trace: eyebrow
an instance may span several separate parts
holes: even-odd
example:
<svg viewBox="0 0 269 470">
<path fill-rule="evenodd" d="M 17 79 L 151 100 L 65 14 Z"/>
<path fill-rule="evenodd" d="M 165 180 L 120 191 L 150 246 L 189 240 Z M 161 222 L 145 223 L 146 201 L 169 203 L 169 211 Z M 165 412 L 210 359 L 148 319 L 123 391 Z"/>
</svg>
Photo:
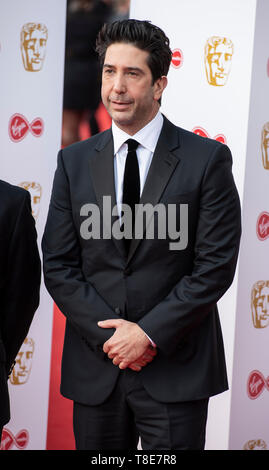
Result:
<svg viewBox="0 0 269 470">
<path fill-rule="evenodd" d="M 126 67 L 124 68 L 128 71 L 136 71 L 141 73 L 144 74 L 144 72 L 141 68 L 137 67 Z M 115 68 L 115 66 L 111 64 L 105 64 L 104 63 L 103 68 Z"/>
</svg>

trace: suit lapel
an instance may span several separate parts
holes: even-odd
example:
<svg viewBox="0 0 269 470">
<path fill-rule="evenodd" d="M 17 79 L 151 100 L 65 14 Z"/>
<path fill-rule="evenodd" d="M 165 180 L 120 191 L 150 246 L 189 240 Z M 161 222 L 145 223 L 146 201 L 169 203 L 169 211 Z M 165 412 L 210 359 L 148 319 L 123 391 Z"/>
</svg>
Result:
<svg viewBox="0 0 269 470">
<path fill-rule="evenodd" d="M 179 147 L 178 129 L 164 117 L 164 124 L 154 153 L 140 201 L 140 204 L 150 203 L 154 207 L 159 201 L 180 159 L 173 151 Z M 111 208 L 116 207 L 116 198 L 114 172 L 114 161 L 113 157 L 114 153 L 113 140 L 111 129 L 103 133 L 96 145 L 96 153 L 90 161 L 92 180 L 97 200 L 102 216 L 104 216 L 103 211 L 103 196 L 111 196 Z M 127 261 L 128 265 L 142 239 L 133 239 L 131 243 Z M 113 237 L 112 238 L 120 254 L 124 257 L 126 257 L 124 242 Z M 111 221 L 103 217 L 109 234 L 114 223 L 119 224 L 119 220 L 117 216 L 112 216 Z M 145 233 L 146 227 L 143 228 Z"/>
<path fill-rule="evenodd" d="M 113 139 L 111 129 L 108 129 L 103 135 L 96 145 L 96 153 L 94 157 L 90 159 L 90 163 L 92 179 L 98 205 L 106 227 L 107 233 L 111 233 L 111 229 L 114 224 L 119 224 L 119 220 L 117 216 L 111 216 L 111 220 L 103 212 L 103 206 L 104 196 L 109 196 L 111 203 L 111 211 L 116 205 L 116 198 L 114 172 L 114 152 Z M 117 239 L 112 236 L 111 238 L 122 256 L 126 257 L 124 244 L 123 240 Z"/>
<path fill-rule="evenodd" d="M 154 207 L 159 201 L 180 159 L 172 151 L 179 147 L 178 129 L 164 117 L 164 123 L 152 160 L 143 191 L 140 200 L 140 204 L 150 203 Z M 127 261 L 127 265 L 129 263 L 141 241 L 141 239 L 133 239 L 131 243 Z M 144 232 L 145 234 L 146 227 L 144 227 Z"/>
</svg>

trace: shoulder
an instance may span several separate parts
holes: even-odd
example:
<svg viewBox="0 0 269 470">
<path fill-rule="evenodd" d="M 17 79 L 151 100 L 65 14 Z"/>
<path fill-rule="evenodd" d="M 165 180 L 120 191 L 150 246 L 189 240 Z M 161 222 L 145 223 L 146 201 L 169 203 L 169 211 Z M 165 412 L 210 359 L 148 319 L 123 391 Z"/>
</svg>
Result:
<svg viewBox="0 0 269 470">
<path fill-rule="evenodd" d="M 166 119 L 169 123 L 175 130 L 178 134 L 181 146 L 185 148 L 190 147 L 198 148 L 206 150 L 211 150 L 220 148 L 224 145 L 222 143 L 210 138 L 204 137 L 193 132 L 176 125 L 172 123 Z"/>
<path fill-rule="evenodd" d="M 3 205 L 4 206 L 9 208 L 15 207 L 21 204 L 25 199 L 30 197 L 29 193 L 24 189 L 18 186 L 13 185 L 5 181 L 1 180 L 0 181 L 0 199 Z"/>
<path fill-rule="evenodd" d="M 205 164 L 211 160 L 219 157 L 226 159 L 231 160 L 231 154 L 230 150 L 227 145 L 213 139 L 205 137 L 198 135 L 193 132 L 178 126 L 172 123 L 165 117 L 165 125 L 167 128 L 170 135 L 176 135 L 179 149 L 180 156 L 194 162 L 204 163 Z"/>
<path fill-rule="evenodd" d="M 4 181 L 0 180 L 0 198 L 1 202 L 0 209 L 0 218 L 1 222 L 0 231 L 0 237 L 4 233 L 8 236 L 9 233 L 12 233 L 12 228 L 17 222 L 19 218 L 21 213 L 26 214 L 31 214 L 31 200 L 30 195 L 28 191 L 22 188 L 8 183 Z"/>
<path fill-rule="evenodd" d="M 64 160 L 71 160 L 79 158 L 83 158 L 86 155 L 88 159 L 93 153 L 93 151 L 101 146 L 105 145 L 108 141 L 112 139 L 112 133 L 110 128 L 104 131 L 95 135 L 88 139 L 74 143 L 64 148 L 60 151 L 62 155 Z"/>
</svg>

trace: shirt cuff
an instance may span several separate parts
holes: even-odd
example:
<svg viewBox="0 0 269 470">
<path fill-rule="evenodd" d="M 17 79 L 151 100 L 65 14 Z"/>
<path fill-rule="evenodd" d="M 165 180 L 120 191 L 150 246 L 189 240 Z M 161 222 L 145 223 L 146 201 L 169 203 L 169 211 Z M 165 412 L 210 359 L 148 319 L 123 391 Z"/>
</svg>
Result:
<svg viewBox="0 0 269 470">
<path fill-rule="evenodd" d="M 154 348 L 158 347 L 156 345 L 148 335 L 144 332 L 147 337 L 151 343 L 151 344 Z"/>
</svg>

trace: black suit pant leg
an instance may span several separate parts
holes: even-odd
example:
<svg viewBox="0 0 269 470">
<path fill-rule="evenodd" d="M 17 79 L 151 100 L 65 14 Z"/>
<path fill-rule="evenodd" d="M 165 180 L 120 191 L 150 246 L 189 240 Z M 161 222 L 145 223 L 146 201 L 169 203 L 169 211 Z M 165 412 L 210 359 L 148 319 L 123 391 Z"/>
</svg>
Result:
<svg viewBox="0 0 269 470">
<path fill-rule="evenodd" d="M 162 403 L 155 400 L 149 395 L 143 386 L 139 373 L 127 369 L 121 373 L 116 387 L 105 403 L 95 406 L 82 405 L 78 403 L 74 403 L 74 431 L 77 450 L 137 450 L 139 435 L 141 439 L 142 450 L 204 450 L 208 403 L 208 398 L 194 401 L 174 403 Z"/>
</svg>

